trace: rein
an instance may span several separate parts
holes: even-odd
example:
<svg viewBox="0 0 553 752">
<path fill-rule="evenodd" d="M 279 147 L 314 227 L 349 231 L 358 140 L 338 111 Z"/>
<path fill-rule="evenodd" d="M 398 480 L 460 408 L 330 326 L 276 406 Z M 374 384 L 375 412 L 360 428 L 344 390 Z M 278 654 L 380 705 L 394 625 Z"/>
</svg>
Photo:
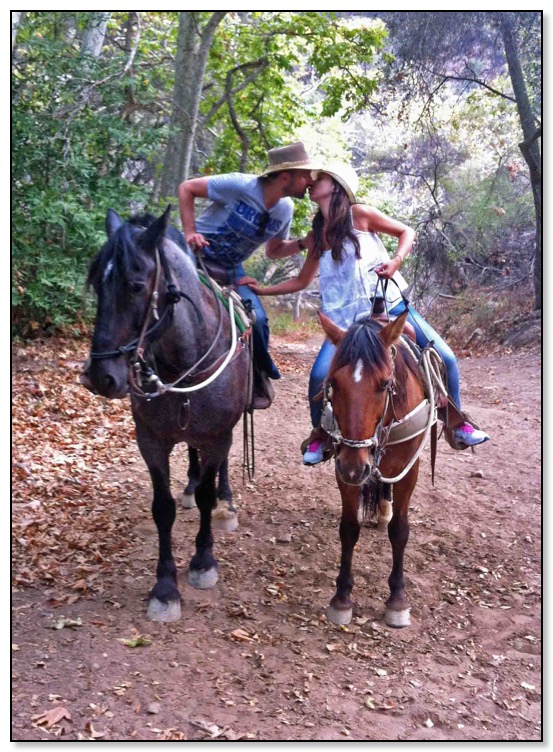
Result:
<svg viewBox="0 0 553 752">
<path fill-rule="evenodd" d="M 381 419 L 377 425 L 373 436 L 366 439 L 356 440 L 343 437 L 332 412 L 331 403 L 331 386 L 326 382 L 324 388 L 325 401 L 321 423 L 322 428 L 333 438 L 335 448 L 342 444 L 354 448 L 367 448 L 372 449 L 373 460 L 368 479 L 390 484 L 396 483 L 406 475 L 423 452 L 431 430 L 437 419 L 432 377 L 435 373 L 431 360 L 434 352 L 430 349 L 426 349 L 421 355 L 421 363 L 429 388 L 429 399 L 422 402 L 406 416 L 399 420 L 395 416 L 393 405 L 393 397 L 395 390 L 394 366 L 388 384 L 385 404 Z M 384 477 L 378 467 L 387 446 L 404 442 L 416 437 L 422 433 L 424 434 L 422 440 L 414 454 L 402 471 L 397 476 L 390 478 Z M 393 431 L 404 425 L 407 420 L 414 420 L 425 409 L 429 413 L 424 426 L 404 438 L 393 440 Z M 390 406 L 394 417 L 388 425 L 384 426 L 384 418 Z M 392 347 L 392 357 L 394 363 L 396 355 L 396 349 Z"/>
<path fill-rule="evenodd" d="M 221 304 L 217 296 L 215 289 L 211 286 L 217 300 L 218 326 L 216 334 L 208 350 L 188 369 L 170 384 L 165 384 L 156 373 L 151 373 L 146 380 L 148 384 L 155 387 L 155 391 L 143 391 L 141 381 L 140 371 L 145 366 L 144 355 L 145 342 L 151 335 L 160 330 L 164 322 L 173 314 L 175 305 L 183 298 L 191 303 L 199 322 L 203 322 L 203 315 L 193 299 L 186 293 L 178 289 L 172 281 L 172 277 L 165 254 L 161 248 L 156 248 L 155 253 L 156 266 L 155 271 L 154 286 L 140 335 L 129 343 L 114 350 L 101 352 L 91 352 L 90 356 L 93 360 L 114 358 L 134 353 L 136 357 L 131 364 L 129 379 L 135 395 L 149 399 L 160 396 L 168 392 L 179 393 L 187 393 L 204 388 L 213 382 L 225 369 L 232 359 L 244 349 L 242 339 L 238 342 L 232 297 L 228 296 L 231 328 L 231 345 L 226 355 L 222 356 L 222 362 L 217 361 L 198 375 L 206 376 L 190 386 L 182 387 L 176 386 L 195 372 L 213 350 L 222 333 L 223 323 Z M 160 317 L 158 310 L 159 290 L 162 270 L 167 283 L 166 307 Z M 155 323 L 149 324 L 153 317 Z M 204 267 L 204 274 L 209 278 Z"/>
</svg>

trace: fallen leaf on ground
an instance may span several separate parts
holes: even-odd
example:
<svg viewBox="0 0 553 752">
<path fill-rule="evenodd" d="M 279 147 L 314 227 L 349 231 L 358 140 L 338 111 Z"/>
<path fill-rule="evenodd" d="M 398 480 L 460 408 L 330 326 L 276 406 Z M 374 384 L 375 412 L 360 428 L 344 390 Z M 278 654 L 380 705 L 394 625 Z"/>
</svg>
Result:
<svg viewBox="0 0 553 752">
<path fill-rule="evenodd" d="M 50 627 L 57 630 L 65 628 L 71 628 L 73 629 L 82 626 L 82 621 L 80 618 L 72 619 L 64 617 L 59 617 Z"/>
<path fill-rule="evenodd" d="M 150 645 L 152 641 L 148 636 L 144 635 L 138 635 L 131 638 L 119 638 L 119 642 L 128 647 L 135 648 L 137 647 Z"/>
<path fill-rule="evenodd" d="M 57 706 L 43 713 L 33 716 L 31 720 L 39 726 L 45 726 L 46 728 L 50 728 L 64 719 L 71 720 L 71 715 L 65 707 L 61 706 Z"/>
</svg>

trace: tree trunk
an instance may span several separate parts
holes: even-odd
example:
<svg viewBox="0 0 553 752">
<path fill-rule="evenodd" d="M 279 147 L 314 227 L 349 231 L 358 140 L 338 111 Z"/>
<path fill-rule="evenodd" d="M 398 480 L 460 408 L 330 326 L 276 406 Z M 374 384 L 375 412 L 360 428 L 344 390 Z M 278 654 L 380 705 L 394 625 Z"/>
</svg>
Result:
<svg viewBox="0 0 553 752">
<path fill-rule="evenodd" d="M 294 321 L 299 321 L 301 314 L 301 306 L 303 294 L 303 290 L 296 293 L 296 298 L 294 304 L 294 310 L 293 317 Z"/>
<path fill-rule="evenodd" d="M 12 11 L 11 16 L 11 51 L 13 56 L 13 54 L 16 43 L 17 35 L 19 27 L 23 19 L 24 12 L 18 11 Z"/>
<path fill-rule="evenodd" d="M 103 46 L 108 22 L 112 13 L 109 12 L 92 12 L 83 35 L 81 47 L 81 55 L 99 59 Z"/>
<path fill-rule="evenodd" d="M 541 153 L 537 141 L 541 136 L 541 130 L 536 124 L 529 99 L 516 43 L 514 18 L 512 12 L 503 12 L 499 14 L 501 30 L 509 72 L 512 84 L 524 138 L 523 142 L 519 146 L 529 169 L 535 209 L 536 227 L 534 271 L 535 310 L 542 310 L 542 222 Z"/>
<path fill-rule="evenodd" d="M 162 200 L 176 195 L 179 183 L 188 178 L 198 119 L 199 110 L 208 57 L 216 31 L 226 12 L 214 12 L 201 28 L 199 12 L 180 12 L 175 67 L 175 80 L 173 94 L 173 106 L 170 122 L 171 133 L 168 143 L 158 191 L 156 198 Z"/>
</svg>

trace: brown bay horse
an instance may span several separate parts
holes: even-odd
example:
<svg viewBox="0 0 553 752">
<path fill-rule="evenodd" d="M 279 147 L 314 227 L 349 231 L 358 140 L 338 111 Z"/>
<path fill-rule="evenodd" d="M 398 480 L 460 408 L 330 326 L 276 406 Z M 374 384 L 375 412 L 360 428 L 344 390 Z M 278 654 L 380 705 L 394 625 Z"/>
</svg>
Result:
<svg viewBox="0 0 553 752">
<path fill-rule="evenodd" d="M 393 495 L 392 515 L 387 527 L 393 558 L 392 568 L 388 581 L 391 595 L 386 602 L 385 621 L 389 626 L 404 627 L 410 624 L 409 603 L 404 593 L 403 557 L 409 534 L 408 511 L 411 496 L 417 481 L 419 466 L 418 457 L 429 434 L 435 407 L 426 398 L 416 359 L 400 339 L 407 312 L 393 321 L 383 325 L 368 317 L 354 323 L 346 332 L 321 313 L 321 321 L 326 335 L 337 348 L 324 387 L 326 404 L 323 413 L 323 425 L 334 439 L 336 477 L 342 500 L 342 513 L 339 531 L 341 543 L 341 559 L 336 591 L 326 615 L 334 624 L 348 624 L 352 617 L 352 559 L 364 516 L 372 502 L 373 512 L 379 502 L 384 509 Z M 392 441 L 398 430 L 391 435 L 390 430 L 405 427 L 400 442 Z"/>
</svg>

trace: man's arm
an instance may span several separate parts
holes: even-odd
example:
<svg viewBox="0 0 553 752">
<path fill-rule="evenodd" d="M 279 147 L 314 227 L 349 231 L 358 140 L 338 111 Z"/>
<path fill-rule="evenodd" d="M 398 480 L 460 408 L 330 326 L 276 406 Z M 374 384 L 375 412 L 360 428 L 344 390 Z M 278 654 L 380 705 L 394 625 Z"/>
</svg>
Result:
<svg viewBox="0 0 553 752">
<path fill-rule="evenodd" d="M 279 259 L 298 254 L 301 251 L 306 249 L 310 250 L 312 247 L 311 231 L 305 238 L 301 238 L 290 240 L 275 238 L 270 239 L 266 244 L 266 254 L 269 259 Z"/>
<path fill-rule="evenodd" d="M 195 198 L 208 198 L 208 177 L 191 179 L 180 184 L 178 191 L 179 207 L 182 225 L 185 238 L 190 248 L 194 251 L 200 250 L 204 247 L 209 245 L 208 241 L 201 234 L 196 232 L 194 202 Z"/>
</svg>

